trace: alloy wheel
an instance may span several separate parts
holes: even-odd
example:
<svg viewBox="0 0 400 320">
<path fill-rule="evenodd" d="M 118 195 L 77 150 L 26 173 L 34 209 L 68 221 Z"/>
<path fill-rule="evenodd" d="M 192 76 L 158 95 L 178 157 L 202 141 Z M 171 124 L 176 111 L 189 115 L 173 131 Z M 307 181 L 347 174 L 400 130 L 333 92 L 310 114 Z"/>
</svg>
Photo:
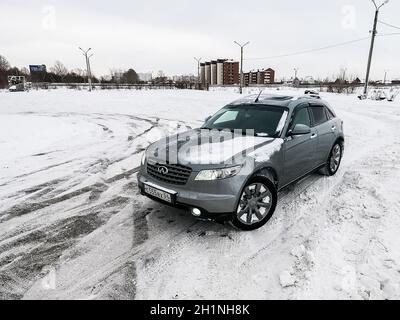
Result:
<svg viewBox="0 0 400 320">
<path fill-rule="evenodd" d="M 242 194 L 237 211 L 237 218 L 243 223 L 247 225 L 252 225 L 261 222 L 269 213 L 271 209 L 272 205 L 272 194 L 267 186 L 261 183 L 255 183 L 245 187 L 245 188 Z"/>
<path fill-rule="evenodd" d="M 341 156 L 341 148 L 339 144 L 336 144 L 332 151 L 331 157 L 330 160 L 330 168 L 331 172 L 336 172 L 340 164 Z"/>
</svg>

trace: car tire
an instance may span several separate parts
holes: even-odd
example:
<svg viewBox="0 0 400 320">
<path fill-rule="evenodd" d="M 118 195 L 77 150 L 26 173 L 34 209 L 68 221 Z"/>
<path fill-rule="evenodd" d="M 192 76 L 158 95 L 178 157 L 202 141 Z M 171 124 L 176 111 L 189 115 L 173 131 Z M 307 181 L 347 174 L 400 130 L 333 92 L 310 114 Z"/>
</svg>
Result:
<svg viewBox="0 0 400 320">
<path fill-rule="evenodd" d="M 320 169 L 320 173 L 327 176 L 332 176 L 336 174 L 340 166 L 343 155 L 343 144 L 339 141 L 337 142 L 336 142 L 332 148 L 327 161 L 324 167 Z"/>
<path fill-rule="evenodd" d="M 234 212 L 231 223 L 234 227 L 244 231 L 250 231 L 255 230 L 265 225 L 272 217 L 275 211 L 277 203 L 277 192 L 274 183 L 269 179 L 262 175 L 258 175 L 254 177 L 246 184 L 241 193 L 236 212 Z M 245 205 L 249 207 L 247 211 L 243 210 L 248 208 Z M 265 198 L 261 198 L 264 194 Z M 257 188 L 261 188 L 258 191 Z"/>
</svg>

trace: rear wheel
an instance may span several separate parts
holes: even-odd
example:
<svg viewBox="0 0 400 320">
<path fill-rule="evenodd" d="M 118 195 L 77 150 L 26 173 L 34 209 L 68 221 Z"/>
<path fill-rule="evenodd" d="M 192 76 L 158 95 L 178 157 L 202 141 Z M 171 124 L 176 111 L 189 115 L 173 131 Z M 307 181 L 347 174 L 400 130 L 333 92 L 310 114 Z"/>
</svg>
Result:
<svg viewBox="0 0 400 320">
<path fill-rule="evenodd" d="M 343 146 L 340 142 L 336 142 L 332 149 L 326 164 L 321 170 L 321 173 L 328 176 L 332 176 L 335 175 L 339 168 L 341 163 L 343 152 Z"/>
<path fill-rule="evenodd" d="M 275 210 L 277 202 L 277 197 L 276 190 L 272 182 L 261 177 L 255 177 L 245 186 L 240 197 L 239 203 L 233 219 L 232 224 L 239 229 L 248 231 L 258 229 L 267 223 L 272 216 Z"/>
</svg>

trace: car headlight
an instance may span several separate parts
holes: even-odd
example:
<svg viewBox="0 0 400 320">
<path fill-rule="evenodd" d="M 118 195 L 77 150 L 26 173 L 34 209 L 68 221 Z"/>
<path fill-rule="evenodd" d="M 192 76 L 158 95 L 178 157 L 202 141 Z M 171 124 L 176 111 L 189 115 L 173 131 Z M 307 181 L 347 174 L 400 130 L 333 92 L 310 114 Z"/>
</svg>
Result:
<svg viewBox="0 0 400 320">
<path fill-rule="evenodd" d="M 145 163 L 146 159 L 146 151 L 145 151 L 142 156 L 141 163 L 142 167 Z"/>
<path fill-rule="evenodd" d="M 195 180 L 200 181 L 204 181 L 219 180 L 229 178 L 237 175 L 240 171 L 242 167 L 243 166 L 238 166 L 221 169 L 207 170 L 200 171 L 196 177 Z"/>
</svg>

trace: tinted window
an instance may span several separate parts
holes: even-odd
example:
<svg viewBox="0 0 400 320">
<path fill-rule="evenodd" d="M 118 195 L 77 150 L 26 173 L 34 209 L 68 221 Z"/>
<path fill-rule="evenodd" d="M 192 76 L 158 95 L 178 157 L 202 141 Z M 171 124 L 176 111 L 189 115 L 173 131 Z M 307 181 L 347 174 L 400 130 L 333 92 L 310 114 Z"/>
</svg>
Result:
<svg viewBox="0 0 400 320">
<path fill-rule="evenodd" d="M 281 128 L 279 128 L 283 120 L 286 120 L 287 113 L 284 108 L 279 107 L 241 105 L 227 107 L 221 110 L 208 121 L 204 124 L 203 128 L 223 130 L 223 129 L 236 130 L 254 130 L 256 134 L 261 134 L 273 137 L 278 135 Z"/>
<path fill-rule="evenodd" d="M 215 124 L 219 124 L 228 122 L 233 121 L 235 121 L 239 113 L 238 111 L 231 110 L 222 114 L 214 123 Z"/>
<path fill-rule="evenodd" d="M 332 112 L 332 111 L 327 108 L 325 108 L 326 110 L 327 115 L 329 120 L 334 119 L 335 117 L 335 116 Z"/>
<path fill-rule="evenodd" d="M 325 110 L 326 109 L 322 106 L 314 106 L 316 107 L 311 107 L 311 110 L 313 115 L 314 125 L 319 125 L 327 121 L 328 120 L 327 117 Z"/>
<path fill-rule="evenodd" d="M 311 123 L 308 110 L 307 108 L 304 108 L 296 112 L 296 114 L 292 124 L 292 128 L 294 128 L 297 124 L 301 124 L 306 125 L 310 127 L 311 125 Z"/>
</svg>

